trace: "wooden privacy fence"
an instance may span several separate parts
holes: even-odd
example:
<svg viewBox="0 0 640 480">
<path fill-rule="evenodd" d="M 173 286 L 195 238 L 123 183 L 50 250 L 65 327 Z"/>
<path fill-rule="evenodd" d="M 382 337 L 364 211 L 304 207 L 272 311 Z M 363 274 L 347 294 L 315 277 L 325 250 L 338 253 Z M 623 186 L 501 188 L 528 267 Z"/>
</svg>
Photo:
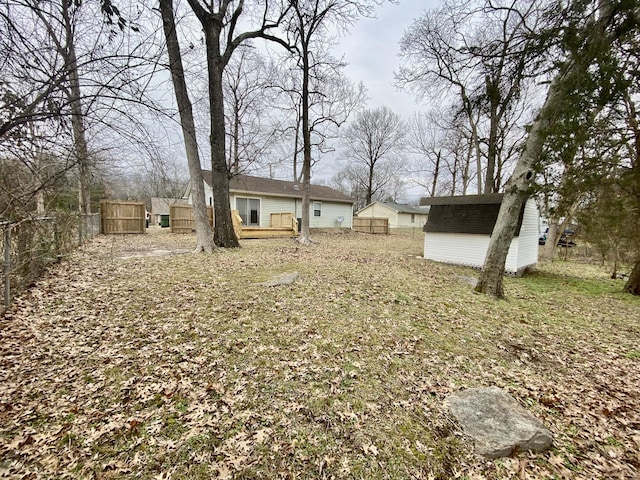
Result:
<svg viewBox="0 0 640 480">
<path fill-rule="evenodd" d="M 130 202 L 107 200 L 101 200 L 100 204 L 101 214 L 101 233 L 106 234 L 136 234 L 145 233 L 146 221 L 145 204 L 140 202 Z"/>
<path fill-rule="evenodd" d="M 352 226 L 353 230 L 360 232 L 374 234 L 389 234 L 389 222 L 388 218 L 376 217 L 353 217 L 353 221 Z"/>
<path fill-rule="evenodd" d="M 195 231 L 195 224 L 193 206 L 191 205 L 181 205 L 178 204 L 174 205 L 170 205 L 169 215 L 170 227 L 170 232 L 180 234 L 191 233 Z M 207 209 L 209 223 L 213 228 L 213 209 L 210 205 Z"/>
</svg>

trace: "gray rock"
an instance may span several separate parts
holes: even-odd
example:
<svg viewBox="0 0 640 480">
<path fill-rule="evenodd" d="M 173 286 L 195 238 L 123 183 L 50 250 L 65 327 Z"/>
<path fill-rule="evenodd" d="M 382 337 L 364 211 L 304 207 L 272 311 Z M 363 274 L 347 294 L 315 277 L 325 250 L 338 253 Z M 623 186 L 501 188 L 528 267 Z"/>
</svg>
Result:
<svg viewBox="0 0 640 480">
<path fill-rule="evenodd" d="M 459 282 L 467 284 L 473 287 L 477 287 L 477 279 L 473 277 L 461 275 L 457 276 L 456 277 L 456 278 Z"/>
<path fill-rule="evenodd" d="M 531 414 L 526 410 L 511 396 L 497 387 L 489 387 L 464 390 L 451 395 L 446 399 L 449 403 L 451 412 L 462 426 L 465 433 L 475 440 L 476 448 L 476 453 L 491 459 L 508 456 L 519 451 L 534 451 L 539 452 L 549 449 L 552 444 L 551 433 Z"/>
<path fill-rule="evenodd" d="M 299 276 L 299 273 L 296 271 L 280 275 L 268 281 L 262 283 L 259 285 L 266 286 L 274 286 L 289 285 L 294 283 Z"/>
</svg>

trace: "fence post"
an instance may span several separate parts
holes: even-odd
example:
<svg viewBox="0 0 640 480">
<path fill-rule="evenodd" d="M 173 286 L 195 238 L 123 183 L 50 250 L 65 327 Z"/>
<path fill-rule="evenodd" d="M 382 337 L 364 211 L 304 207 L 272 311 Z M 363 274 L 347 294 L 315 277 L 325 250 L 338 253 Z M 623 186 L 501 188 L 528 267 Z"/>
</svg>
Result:
<svg viewBox="0 0 640 480">
<path fill-rule="evenodd" d="M 10 261 L 11 257 L 11 223 L 8 223 L 5 227 L 5 236 L 4 265 L 4 303 L 5 309 L 9 309 L 11 301 L 10 292 L 10 273 L 11 265 Z"/>
</svg>

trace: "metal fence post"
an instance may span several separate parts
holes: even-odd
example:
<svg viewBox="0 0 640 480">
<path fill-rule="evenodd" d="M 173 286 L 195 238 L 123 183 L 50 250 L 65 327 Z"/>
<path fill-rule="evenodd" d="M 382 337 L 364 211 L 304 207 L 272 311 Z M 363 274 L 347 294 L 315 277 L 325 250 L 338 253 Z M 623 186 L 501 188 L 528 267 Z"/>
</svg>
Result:
<svg viewBox="0 0 640 480">
<path fill-rule="evenodd" d="M 5 227 L 5 235 L 4 266 L 4 305 L 7 310 L 10 306 L 11 300 L 10 290 L 11 250 L 11 225 L 9 222 Z"/>
</svg>

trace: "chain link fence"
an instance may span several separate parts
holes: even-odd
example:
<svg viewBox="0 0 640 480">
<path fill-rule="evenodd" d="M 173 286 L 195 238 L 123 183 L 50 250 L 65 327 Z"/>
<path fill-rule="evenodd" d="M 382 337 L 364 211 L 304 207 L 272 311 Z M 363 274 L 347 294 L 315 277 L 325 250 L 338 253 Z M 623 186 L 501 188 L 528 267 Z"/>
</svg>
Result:
<svg viewBox="0 0 640 480">
<path fill-rule="evenodd" d="M 80 245 L 100 232 L 100 219 L 99 214 L 95 214 L 79 216 L 75 214 L 65 213 L 57 213 L 46 217 L 28 218 L 17 221 L 0 221 L 0 252 L 2 252 L 2 270 L 1 281 L 3 296 L 3 301 L 0 310 L 0 314 L 10 307 L 13 296 L 33 284 L 44 272 L 47 267 L 63 258 Z"/>
</svg>

